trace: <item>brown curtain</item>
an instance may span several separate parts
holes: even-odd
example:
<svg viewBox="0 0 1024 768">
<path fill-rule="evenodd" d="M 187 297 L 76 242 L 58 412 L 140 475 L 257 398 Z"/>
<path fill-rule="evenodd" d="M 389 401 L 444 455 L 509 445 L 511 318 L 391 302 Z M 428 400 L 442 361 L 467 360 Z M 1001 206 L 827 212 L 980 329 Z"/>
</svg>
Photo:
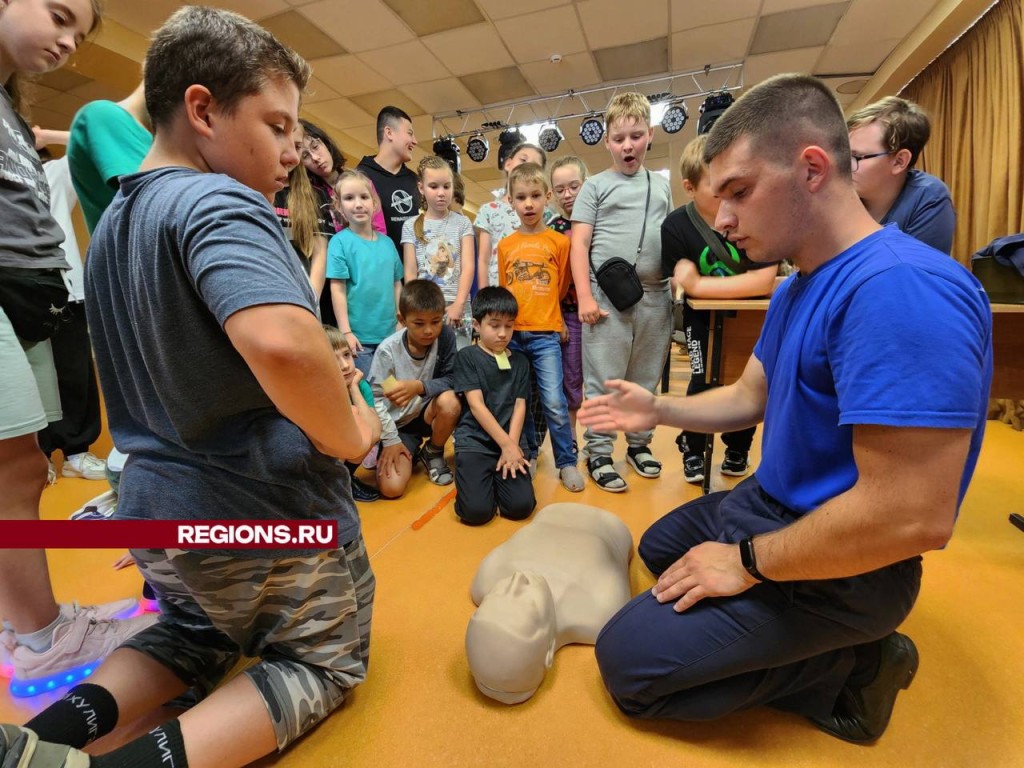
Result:
<svg viewBox="0 0 1024 768">
<path fill-rule="evenodd" d="M 921 105 L 930 113 L 932 135 L 917 165 L 948 184 L 958 216 L 952 255 L 966 265 L 972 254 L 995 238 L 1024 230 L 1024 141 L 1021 128 L 1024 121 L 1024 49 L 1022 45 L 1022 0 L 1000 0 L 981 20 L 910 83 L 900 95 Z"/>
</svg>

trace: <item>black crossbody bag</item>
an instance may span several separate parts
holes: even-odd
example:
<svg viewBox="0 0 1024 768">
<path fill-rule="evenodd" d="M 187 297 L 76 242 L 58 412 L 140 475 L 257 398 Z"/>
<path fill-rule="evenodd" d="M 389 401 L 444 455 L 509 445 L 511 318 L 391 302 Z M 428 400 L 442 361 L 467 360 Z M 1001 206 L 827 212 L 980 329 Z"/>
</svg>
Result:
<svg viewBox="0 0 1024 768">
<path fill-rule="evenodd" d="M 25 342 L 36 343 L 53 337 L 69 316 L 67 310 L 68 292 L 62 276 L 62 270 L 56 269 L 1 267 L 0 272 L 0 305 L 10 321 L 16 335 Z"/>
<path fill-rule="evenodd" d="M 642 285 L 636 271 L 635 260 L 632 264 L 622 257 L 613 257 L 605 261 L 599 269 L 595 268 L 591 254 L 590 264 L 600 288 L 619 312 L 630 308 L 640 301 L 644 293 Z M 646 221 L 649 208 L 651 193 L 650 171 L 645 169 L 647 176 L 647 193 L 640 239 L 636 252 L 636 259 L 641 254 L 646 230 Z"/>
</svg>

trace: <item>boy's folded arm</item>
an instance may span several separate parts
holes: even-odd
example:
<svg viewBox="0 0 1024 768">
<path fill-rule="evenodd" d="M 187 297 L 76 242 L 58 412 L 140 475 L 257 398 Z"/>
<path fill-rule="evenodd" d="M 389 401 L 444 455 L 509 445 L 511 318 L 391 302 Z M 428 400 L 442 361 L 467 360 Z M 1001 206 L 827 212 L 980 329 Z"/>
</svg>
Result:
<svg viewBox="0 0 1024 768">
<path fill-rule="evenodd" d="M 773 290 L 778 266 L 752 270 L 736 275 L 724 277 L 706 276 L 700 278 L 697 287 L 688 294 L 693 298 L 716 299 L 751 298 L 770 295 Z"/>
<path fill-rule="evenodd" d="M 456 351 L 456 337 L 454 332 L 450 327 L 444 326 L 438 340 L 438 354 L 432 378 L 423 381 L 424 397 L 430 400 L 443 392 L 454 389 L 454 374 Z"/>
<path fill-rule="evenodd" d="M 234 313 L 224 322 L 224 328 L 232 344 L 243 358 L 264 391 L 280 412 L 299 427 L 322 453 L 344 459 L 352 459 L 369 450 L 369 429 L 360 427 L 353 414 L 348 389 L 318 319 L 307 309 L 293 304 L 268 304 L 249 307 Z"/>
</svg>

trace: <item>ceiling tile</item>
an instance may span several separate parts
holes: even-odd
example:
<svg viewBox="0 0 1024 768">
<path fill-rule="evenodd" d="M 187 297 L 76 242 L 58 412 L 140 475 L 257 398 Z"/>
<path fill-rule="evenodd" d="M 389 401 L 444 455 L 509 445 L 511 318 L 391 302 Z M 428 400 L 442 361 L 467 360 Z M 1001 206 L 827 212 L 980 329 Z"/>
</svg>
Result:
<svg viewBox="0 0 1024 768">
<path fill-rule="evenodd" d="M 901 38 L 909 34 L 936 5 L 935 0 L 903 0 L 899 3 L 893 3 L 886 0 L 855 0 L 837 28 L 833 42 L 844 44 L 871 40 L 883 33 L 886 38 Z"/>
<path fill-rule="evenodd" d="M 483 22 L 484 18 L 472 0 L 430 0 L 426 3 L 422 0 L 383 0 L 417 35 L 422 36 Z"/>
<path fill-rule="evenodd" d="M 748 89 L 766 79 L 777 74 L 794 72 L 809 73 L 814 71 L 815 65 L 824 49 L 823 47 L 815 47 L 799 50 L 778 52 L 748 57 L 744 66 L 744 87 Z"/>
<path fill-rule="evenodd" d="M 698 69 L 710 64 L 714 65 L 741 61 L 744 57 L 757 19 L 750 18 L 672 34 L 671 44 L 671 67 L 673 72 L 677 72 Z"/>
<path fill-rule="evenodd" d="M 310 61 L 314 74 L 331 88 L 341 94 L 348 96 L 387 89 L 393 84 L 365 64 L 354 55 L 344 55 Z"/>
<path fill-rule="evenodd" d="M 298 8 L 301 13 L 351 52 L 361 52 L 389 46 L 414 39 L 415 35 L 409 29 L 388 7 L 378 0 L 321 0 Z M 353 19 L 358 19 L 358 23 L 353 23 Z"/>
<path fill-rule="evenodd" d="M 836 2 L 836 0 L 764 0 L 764 4 L 761 10 L 761 15 L 767 15 L 815 6 L 828 5 Z"/>
<path fill-rule="evenodd" d="M 570 0 L 517 0 L 517 2 L 510 2 L 506 0 L 477 0 L 477 3 L 491 19 L 496 20 L 527 14 L 543 13 L 554 7 L 568 4 Z M 538 23 L 547 23 L 544 17 L 533 16 Z"/>
<path fill-rule="evenodd" d="M 471 161 L 463 163 L 461 172 L 463 176 L 478 183 L 483 182 L 482 188 L 486 190 L 491 186 L 486 182 L 501 182 L 504 178 L 503 173 L 495 167 L 496 157 L 493 146 L 491 151 L 483 162 L 478 164 Z"/>
<path fill-rule="evenodd" d="M 440 33 L 423 38 L 423 42 L 447 67 L 456 76 L 466 75 L 510 66 L 514 63 L 498 33 L 492 25 L 485 23 Z"/>
<path fill-rule="evenodd" d="M 762 54 L 826 44 L 832 36 L 842 16 L 850 5 L 847 1 L 778 13 L 760 17 L 750 49 L 750 54 Z"/>
<path fill-rule="evenodd" d="M 150 33 L 159 27 L 173 12 L 177 10 L 180 4 L 169 0 L 158 0 L 151 2 L 140 2 L 136 0 L 106 0 L 104 16 L 117 22 L 128 28 L 148 37 Z"/>
<path fill-rule="evenodd" d="M 662 37 L 654 40 L 595 50 L 594 55 L 599 72 L 605 81 L 614 81 L 664 73 L 668 71 L 668 38 Z"/>
<path fill-rule="evenodd" d="M 82 76 L 102 81 L 123 91 L 125 95 L 135 89 L 141 80 L 141 65 L 132 59 L 98 45 L 83 45 L 73 59 L 70 69 Z"/>
<path fill-rule="evenodd" d="M 668 27 L 668 0 L 646 0 L 635 8 L 627 9 L 621 0 L 585 0 L 577 5 L 588 42 L 593 49 L 621 47 L 626 44 L 644 41 L 664 36 Z"/>
<path fill-rule="evenodd" d="M 393 46 L 359 54 L 360 59 L 396 85 L 404 85 L 412 83 L 445 78 L 451 76 L 448 70 L 418 39 Z"/>
<path fill-rule="evenodd" d="M 84 85 L 92 79 L 78 73 L 70 68 L 64 68 L 49 72 L 37 78 L 35 82 L 42 84 L 57 91 L 67 91 L 73 88 Z"/>
<path fill-rule="evenodd" d="M 69 92 L 64 92 L 54 97 L 38 101 L 37 103 L 39 107 L 63 114 L 73 115 L 86 104 L 88 100 Z"/>
<path fill-rule="evenodd" d="M 344 97 L 306 105 L 304 111 L 341 129 L 374 123 L 376 119 L 376 113 L 371 115 Z M 312 122 L 318 122 L 315 118 Z"/>
<path fill-rule="evenodd" d="M 264 20 L 260 23 L 279 40 L 293 49 L 308 60 L 344 54 L 345 49 L 306 17 L 293 9 Z"/>
<path fill-rule="evenodd" d="M 313 103 L 338 98 L 342 95 L 329 86 L 322 80 L 314 76 L 310 78 L 303 96 L 303 104 Z"/>
<path fill-rule="evenodd" d="M 521 65 L 520 68 L 527 79 L 540 94 L 553 94 L 563 91 L 583 89 L 601 82 L 601 77 L 591 55 L 587 52 L 565 56 L 559 63 L 554 64 L 549 61 L 539 61 Z"/>
<path fill-rule="evenodd" d="M 54 130 L 68 130 L 74 114 L 64 114 L 38 106 L 33 106 L 30 111 L 31 123 L 39 125 Z"/>
<path fill-rule="evenodd" d="M 349 136 L 358 141 L 360 145 L 372 148 L 375 154 L 377 145 L 376 134 L 376 123 L 367 125 L 347 128 L 345 132 Z"/>
<path fill-rule="evenodd" d="M 94 80 L 74 88 L 68 92 L 82 99 L 86 102 L 97 100 L 119 101 L 125 98 L 134 90 L 134 86 L 130 89 L 125 89 L 113 84 L 104 81 Z"/>
<path fill-rule="evenodd" d="M 564 6 L 546 12 L 543 16 L 543 23 L 539 24 L 536 16 L 520 16 L 500 21 L 495 24 L 513 57 L 520 63 L 548 60 L 552 54 L 558 53 L 564 55 L 587 51 L 587 45 L 574 8 L 570 6 Z"/>
<path fill-rule="evenodd" d="M 523 77 L 518 68 L 513 66 L 500 69 L 464 75 L 460 79 L 469 91 L 483 104 L 491 104 L 536 95 L 533 89 Z"/>
<path fill-rule="evenodd" d="M 423 114 L 425 110 L 405 94 L 395 89 L 388 89 L 380 91 L 351 97 L 351 101 L 368 113 L 374 116 L 374 124 L 378 112 L 386 106 L 394 106 L 400 108 L 412 117 Z"/>
<path fill-rule="evenodd" d="M 671 24 L 671 31 L 675 32 L 742 19 L 757 17 L 762 0 L 729 0 L 725 2 L 693 2 L 693 0 L 671 0 L 670 10 Z"/>
<path fill-rule="evenodd" d="M 828 46 L 816 68 L 816 72 L 824 74 L 835 73 L 874 73 L 901 41 L 899 38 L 867 41 L 863 43 L 839 45 L 833 44 Z"/>
<path fill-rule="evenodd" d="M 482 105 L 457 78 L 447 78 L 441 80 L 419 83 L 400 87 L 399 90 L 423 106 L 428 112 L 435 113 L 449 112 L 461 109 L 473 109 Z M 448 129 L 456 132 L 462 129 L 456 127 L 456 123 L 452 122 Z"/>
</svg>

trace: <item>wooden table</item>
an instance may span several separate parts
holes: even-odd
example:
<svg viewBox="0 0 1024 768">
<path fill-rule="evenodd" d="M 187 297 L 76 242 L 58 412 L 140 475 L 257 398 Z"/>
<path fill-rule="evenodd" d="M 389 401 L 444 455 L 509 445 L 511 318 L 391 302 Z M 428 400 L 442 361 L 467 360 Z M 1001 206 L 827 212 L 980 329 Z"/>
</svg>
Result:
<svg viewBox="0 0 1024 768">
<path fill-rule="evenodd" d="M 1024 304 L 996 303 L 991 305 L 993 316 L 993 351 L 994 363 L 993 378 L 990 397 L 1024 400 Z"/>
</svg>

